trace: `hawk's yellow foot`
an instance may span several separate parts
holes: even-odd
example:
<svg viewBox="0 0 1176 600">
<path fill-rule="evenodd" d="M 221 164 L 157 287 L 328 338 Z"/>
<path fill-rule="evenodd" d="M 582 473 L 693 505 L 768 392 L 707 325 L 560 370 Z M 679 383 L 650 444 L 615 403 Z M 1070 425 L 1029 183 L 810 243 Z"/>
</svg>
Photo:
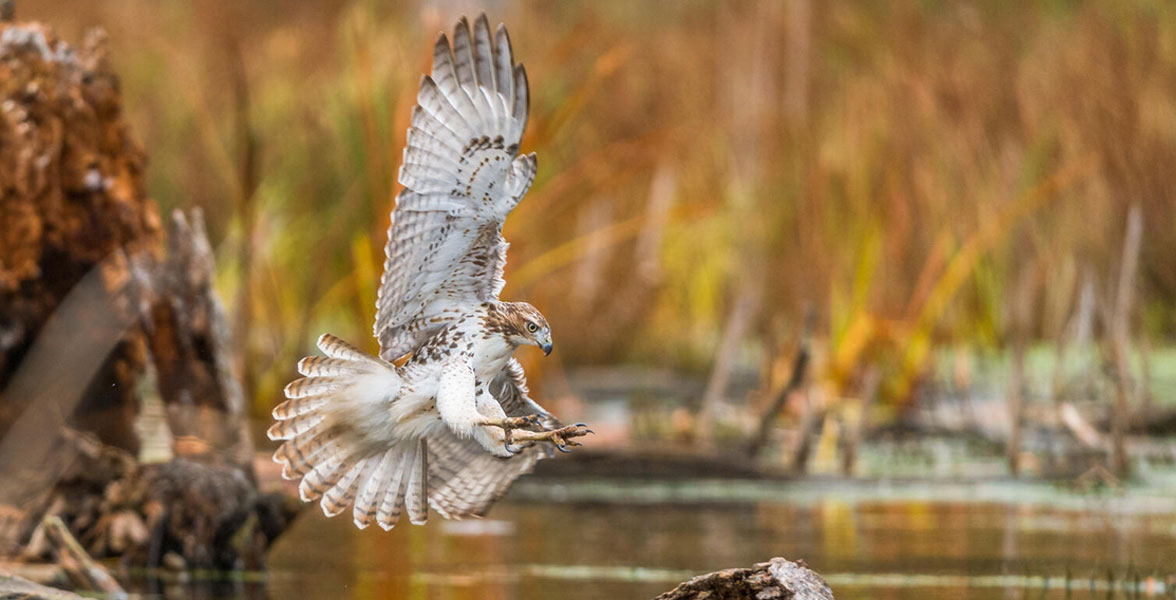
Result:
<svg viewBox="0 0 1176 600">
<path fill-rule="evenodd" d="M 540 414 L 531 414 L 517 417 L 509 417 L 490 419 L 483 419 L 477 423 L 482 426 L 498 427 L 502 429 L 504 434 L 504 445 L 506 450 L 512 454 L 518 453 L 511 446 L 514 438 L 513 435 L 515 430 L 526 430 L 531 426 L 541 426 Z"/>
<path fill-rule="evenodd" d="M 570 452 L 569 447 L 582 446 L 582 443 L 572 440 L 571 438 L 581 437 L 595 432 L 582 423 L 576 424 L 559 428 L 537 432 L 526 430 L 520 430 L 514 433 L 513 437 L 515 441 L 530 442 L 548 442 L 553 444 L 558 451 L 565 452 Z"/>
</svg>

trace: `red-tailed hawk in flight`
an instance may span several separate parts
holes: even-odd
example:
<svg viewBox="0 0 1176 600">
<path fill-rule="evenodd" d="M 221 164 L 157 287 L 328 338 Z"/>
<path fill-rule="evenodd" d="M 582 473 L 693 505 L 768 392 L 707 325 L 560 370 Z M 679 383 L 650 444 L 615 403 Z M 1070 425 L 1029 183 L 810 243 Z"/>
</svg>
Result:
<svg viewBox="0 0 1176 600">
<path fill-rule="evenodd" d="M 382 349 L 377 359 L 326 333 L 317 342 L 325 356 L 307 357 L 297 364 L 302 377 L 284 388 L 287 400 L 274 409 L 269 438 L 285 441 L 273 455 L 288 479 L 302 478 L 299 487 L 303 501 L 319 500 L 323 511 L 331 517 L 351 506 L 354 523 L 362 529 L 374 521 L 386 529 L 393 527 L 404 509 L 412 523 L 424 523 L 430 506 L 448 519 L 483 515 L 518 476 L 530 471 L 537 460 L 580 444 L 572 439 L 590 432 L 581 424 L 564 427 L 529 397 L 522 368 L 511 354 L 522 344 L 552 351 L 551 330 L 545 318 L 530 304 L 499 301 L 507 246 L 501 234 L 503 222 L 531 185 L 537 169 L 534 154 L 517 155 L 529 108 L 527 79 L 523 67 L 514 63 L 508 33 L 501 24 L 493 38 L 484 14 L 471 29 L 464 17 L 457 23 L 451 44 L 443 33 L 435 43 L 432 75 L 422 78 L 398 178 L 404 188 L 393 210 L 374 331 Z"/>
</svg>

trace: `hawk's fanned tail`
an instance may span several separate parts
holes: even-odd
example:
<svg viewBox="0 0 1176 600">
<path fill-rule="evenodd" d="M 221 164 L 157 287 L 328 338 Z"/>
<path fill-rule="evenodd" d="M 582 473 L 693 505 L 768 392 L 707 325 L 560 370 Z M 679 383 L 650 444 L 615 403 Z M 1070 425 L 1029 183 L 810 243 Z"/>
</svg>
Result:
<svg viewBox="0 0 1176 600">
<path fill-rule="evenodd" d="M 353 505 L 353 520 L 361 529 L 375 521 L 387 530 L 395 525 L 403 510 L 415 524 L 427 520 L 426 495 L 427 450 L 420 439 L 406 439 L 389 446 L 387 441 L 394 414 L 390 402 L 398 393 L 401 381 L 392 364 L 369 355 L 330 334 L 321 337 L 318 346 L 328 356 L 303 358 L 297 368 L 304 377 L 289 384 L 284 391 L 288 399 L 272 411 L 277 422 L 267 431 L 270 439 L 285 440 L 274 454 L 274 460 L 283 465 L 283 478 L 300 479 L 299 492 L 304 501 L 318 500 L 324 513 L 333 517 Z"/>
<path fill-rule="evenodd" d="M 329 334 L 320 337 L 318 346 L 328 356 L 303 358 L 297 366 L 303 377 L 286 386 L 287 400 L 272 410 L 276 422 L 267 433 L 271 439 L 285 440 L 274 454 L 274 460 L 283 465 L 283 478 L 300 479 L 299 492 L 304 501 L 318 501 L 326 516 L 336 516 L 351 506 L 354 523 L 362 529 L 374 522 L 390 530 L 405 512 L 412 523 L 424 523 L 430 506 L 448 519 L 484 515 L 517 477 L 532 470 L 537 461 L 551 455 L 551 448 L 534 445 L 526 447 L 515 457 L 498 459 L 473 440 L 460 438 L 438 420 L 409 416 L 395 401 L 402 383 L 393 365 L 370 355 Z M 559 427 L 558 421 L 529 398 L 525 378 L 519 364 L 513 358 L 489 388 L 509 416 L 539 414 L 544 428 Z M 417 424 L 415 431 L 407 431 L 408 422 Z"/>
</svg>

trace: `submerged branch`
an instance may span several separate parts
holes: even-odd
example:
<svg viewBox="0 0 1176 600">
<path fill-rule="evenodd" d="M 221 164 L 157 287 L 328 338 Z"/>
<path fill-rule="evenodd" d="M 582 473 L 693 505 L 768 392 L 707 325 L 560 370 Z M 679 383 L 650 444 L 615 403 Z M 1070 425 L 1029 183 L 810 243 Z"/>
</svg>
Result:
<svg viewBox="0 0 1176 600">
<path fill-rule="evenodd" d="M 747 455 L 752 458 L 756 457 L 764 446 L 777 416 L 783 409 L 789 397 L 800 389 L 804 382 L 810 358 L 810 343 L 809 339 L 815 318 L 810 310 L 806 318 L 789 381 L 774 397 L 772 402 L 761 418 L 756 435 L 747 446 Z M 807 434 L 807 431 L 801 433 Z"/>
<path fill-rule="evenodd" d="M 117 599 L 127 598 L 127 594 L 109 573 L 89 555 L 71 533 L 63 521 L 55 515 L 49 515 L 44 518 L 41 525 L 46 535 L 57 551 L 58 561 L 75 586 L 81 589 L 104 593 L 108 598 Z"/>
</svg>

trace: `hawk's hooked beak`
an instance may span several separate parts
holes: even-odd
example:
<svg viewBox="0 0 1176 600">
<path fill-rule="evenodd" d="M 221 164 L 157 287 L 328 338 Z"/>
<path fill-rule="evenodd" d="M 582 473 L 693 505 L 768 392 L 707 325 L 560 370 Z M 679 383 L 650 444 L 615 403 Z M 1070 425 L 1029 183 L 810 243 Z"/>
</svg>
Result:
<svg viewBox="0 0 1176 600">
<path fill-rule="evenodd" d="M 553 344 L 549 341 L 541 346 L 541 348 L 544 352 L 545 356 L 550 355 L 553 348 Z"/>
</svg>

